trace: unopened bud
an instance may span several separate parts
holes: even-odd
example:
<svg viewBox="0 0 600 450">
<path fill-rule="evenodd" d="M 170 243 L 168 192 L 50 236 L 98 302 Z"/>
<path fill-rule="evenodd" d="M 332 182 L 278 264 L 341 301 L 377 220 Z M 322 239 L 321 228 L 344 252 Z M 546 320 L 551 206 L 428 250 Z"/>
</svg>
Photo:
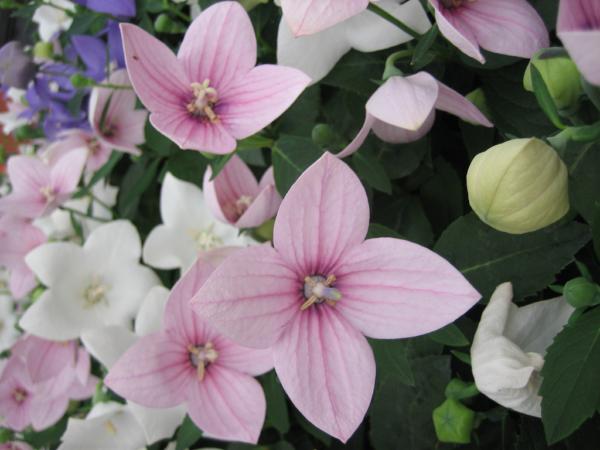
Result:
<svg viewBox="0 0 600 450">
<path fill-rule="evenodd" d="M 600 291 L 597 285 L 583 277 L 579 277 L 574 279 L 573 279 L 566 283 L 563 290 L 563 294 L 567 302 L 572 306 L 576 308 L 589 307 L 600 303 Z"/>
<path fill-rule="evenodd" d="M 433 421 L 437 437 L 440 442 L 450 443 L 465 444 L 470 442 L 475 414 L 473 410 L 469 409 L 460 402 L 449 397 L 445 402 L 433 411 Z"/>
<path fill-rule="evenodd" d="M 556 222 L 568 212 L 569 208 L 567 168 L 553 148 L 537 138 L 514 139 L 492 147 L 486 151 L 477 155 L 472 161 L 467 174 L 467 187 L 470 205 L 481 220 L 497 230 L 513 234 L 521 234 L 537 230 Z"/>
<path fill-rule="evenodd" d="M 53 58 L 54 54 L 53 44 L 49 42 L 43 42 L 41 41 L 36 43 L 33 49 L 33 54 L 36 59 L 45 60 L 49 60 Z"/>
</svg>

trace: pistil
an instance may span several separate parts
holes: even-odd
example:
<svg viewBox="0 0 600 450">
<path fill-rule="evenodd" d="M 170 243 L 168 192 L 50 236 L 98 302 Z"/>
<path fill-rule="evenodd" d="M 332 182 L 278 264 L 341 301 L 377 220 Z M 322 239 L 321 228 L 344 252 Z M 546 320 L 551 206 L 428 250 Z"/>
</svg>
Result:
<svg viewBox="0 0 600 450">
<path fill-rule="evenodd" d="M 106 294 L 109 288 L 108 286 L 102 283 L 98 277 L 94 276 L 91 282 L 85 289 L 83 293 L 84 303 L 84 308 L 87 309 L 91 308 L 97 304 L 103 302 L 107 302 L 106 298 Z"/>
<path fill-rule="evenodd" d="M 218 353 L 213 344 L 210 341 L 201 346 L 195 346 L 190 344 L 188 347 L 190 361 L 195 368 L 196 366 L 198 380 L 203 381 L 206 371 L 208 365 L 215 362 L 218 357 Z"/>
<path fill-rule="evenodd" d="M 26 400 L 28 396 L 28 392 L 21 388 L 17 388 L 13 390 L 13 397 L 17 403 L 21 403 L 25 401 Z"/>
<path fill-rule="evenodd" d="M 40 192 L 44 197 L 45 199 L 47 204 L 51 203 L 56 199 L 56 195 L 53 188 L 50 186 L 45 186 L 41 188 L 40 187 Z"/>
<path fill-rule="evenodd" d="M 213 232 L 214 224 L 212 224 L 205 229 L 201 230 L 189 230 L 188 234 L 194 241 L 196 245 L 197 250 L 202 251 L 207 251 L 220 246 L 224 243 L 221 238 Z"/>
<path fill-rule="evenodd" d="M 193 116 L 208 119 L 211 123 L 215 123 L 220 120 L 214 111 L 214 107 L 218 100 L 218 95 L 216 90 L 212 87 L 210 87 L 210 81 L 207 79 L 201 83 L 193 82 L 191 86 L 194 98 L 191 102 L 187 104 L 187 109 Z"/>
<path fill-rule="evenodd" d="M 342 298 L 342 293 L 331 285 L 336 281 L 335 275 L 330 275 L 326 278 L 320 275 L 308 276 L 304 278 L 304 296 L 306 300 L 300 307 L 301 311 L 303 311 L 315 304 L 320 304 L 325 303 L 330 306 L 335 306 L 338 301 Z"/>
<path fill-rule="evenodd" d="M 254 200 L 252 196 L 245 195 L 241 195 L 239 198 L 232 202 L 227 204 L 224 208 L 227 216 L 232 217 L 234 221 L 238 220 L 244 213 L 248 208 Z"/>
</svg>

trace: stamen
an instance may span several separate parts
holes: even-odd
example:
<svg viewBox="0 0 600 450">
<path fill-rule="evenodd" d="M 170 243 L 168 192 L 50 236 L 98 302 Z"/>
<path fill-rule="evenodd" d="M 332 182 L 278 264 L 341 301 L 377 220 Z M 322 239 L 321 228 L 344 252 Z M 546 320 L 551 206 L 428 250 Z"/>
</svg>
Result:
<svg viewBox="0 0 600 450">
<path fill-rule="evenodd" d="M 97 304 L 102 302 L 107 303 L 106 294 L 109 289 L 109 287 L 101 282 L 98 276 L 93 276 L 90 284 L 85 288 L 83 293 L 84 303 L 84 308 L 89 309 L 93 307 Z"/>
<path fill-rule="evenodd" d="M 218 95 L 216 90 L 210 86 L 210 81 L 207 79 L 202 83 L 192 82 L 191 86 L 194 98 L 191 102 L 186 105 L 187 110 L 195 117 L 206 118 L 212 123 L 216 123 L 220 120 L 213 109 L 218 100 Z"/>
<path fill-rule="evenodd" d="M 191 344 L 187 347 L 191 364 L 196 367 L 198 380 L 203 381 L 206 371 L 208 365 L 215 362 L 219 355 L 213 344 L 209 341 L 202 346 L 195 346 Z"/>
<path fill-rule="evenodd" d="M 342 293 L 331 285 L 336 281 L 335 275 L 330 275 L 326 278 L 319 275 L 307 276 L 304 280 L 304 296 L 307 300 L 300 306 L 301 312 L 311 307 L 312 305 L 325 303 L 330 306 L 335 306 L 337 302 L 342 298 Z"/>
<path fill-rule="evenodd" d="M 112 421 L 108 420 L 104 423 L 105 428 L 109 434 L 115 435 L 117 434 L 117 430 L 115 426 Z"/>
<path fill-rule="evenodd" d="M 13 397 L 17 403 L 21 403 L 25 401 L 26 400 L 28 396 L 28 392 L 25 390 L 21 388 L 15 388 L 12 393 Z"/>
<path fill-rule="evenodd" d="M 52 187 L 50 186 L 45 186 L 41 188 L 40 187 L 40 192 L 44 197 L 46 201 L 46 203 L 51 203 L 56 199 L 56 195 Z"/>
<path fill-rule="evenodd" d="M 188 235 L 195 241 L 196 247 L 198 251 L 207 251 L 223 245 L 222 239 L 217 235 L 213 233 L 214 223 L 213 223 L 205 229 L 199 230 L 188 230 Z"/>
<path fill-rule="evenodd" d="M 223 207 L 225 215 L 229 220 L 237 221 L 244 213 L 252 203 L 254 199 L 252 196 L 246 195 L 242 195 L 237 199 L 227 204 Z"/>
</svg>

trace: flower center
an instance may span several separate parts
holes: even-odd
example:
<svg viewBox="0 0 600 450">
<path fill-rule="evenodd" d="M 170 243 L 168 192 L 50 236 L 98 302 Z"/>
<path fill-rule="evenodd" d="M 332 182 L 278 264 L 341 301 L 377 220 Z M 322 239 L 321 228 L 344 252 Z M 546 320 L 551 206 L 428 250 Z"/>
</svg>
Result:
<svg viewBox="0 0 600 450">
<path fill-rule="evenodd" d="M 210 82 L 207 78 L 203 83 L 192 82 L 191 85 L 194 97 L 191 102 L 187 104 L 187 110 L 195 117 L 208 119 L 211 123 L 215 123 L 219 121 L 219 119 L 213 109 L 218 100 L 218 95 L 216 90 L 210 86 Z"/>
<path fill-rule="evenodd" d="M 52 203 L 56 198 L 56 194 L 51 186 L 45 186 L 41 188 L 40 187 L 40 192 L 43 196 L 45 199 L 47 204 Z"/>
<path fill-rule="evenodd" d="M 306 276 L 304 280 L 304 287 L 303 292 L 305 301 L 300 308 L 302 311 L 311 307 L 312 305 L 325 303 L 330 306 L 335 306 L 337 302 L 342 298 L 341 292 L 333 287 L 332 286 L 336 279 L 335 275 L 330 275 L 326 278 L 320 275 L 314 275 L 312 276 Z"/>
<path fill-rule="evenodd" d="M 197 250 L 202 251 L 207 251 L 218 247 L 222 245 L 223 243 L 222 239 L 213 232 L 214 224 L 211 225 L 205 229 L 201 230 L 191 230 L 189 234 L 195 242 Z"/>
<path fill-rule="evenodd" d="M 232 218 L 235 222 L 239 219 L 252 203 L 254 199 L 252 196 L 245 195 L 241 195 L 238 199 L 225 205 L 224 207 L 226 216 Z"/>
<path fill-rule="evenodd" d="M 197 374 L 199 381 L 203 381 L 206 371 L 206 367 L 210 364 L 215 362 L 218 357 L 218 353 L 213 344 L 209 341 L 202 345 L 195 346 L 191 344 L 188 346 L 189 358 L 191 363 L 197 370 Z"/>
<path fill-rule="evenodd" d="M 14 389 L 12 394 L 15 401 L 20 404 L 24 402 L 27 398 L 29 394 L 27 391 L 22 388 L 19 387 Z"/>
<path fill-rule="evenodd" d="M 114 424 L 111 420 L 107 420 L 106 422 L 105 420 L 104 426 L 107 432 L 112 435 L 116 435 L 117 434 L 117 430 Z"/>
<path fill-rule="evenodd" d="M 443 5 L 448 9 L 456 9 L 462 6 L 465 2 L 470 3 L 472 3 L 477 0 L 441 0 Z"/>
<path fill-rule="evenodd" d="M 103 284 L 99 277 L 94 276 L 90 284 L 85 288 L 83 293 L 84 303 L 84 308 L 89 309 L 102 302 L 107 304 L 106 294 L 109 289 L 107 285 Z"/>
</svg>

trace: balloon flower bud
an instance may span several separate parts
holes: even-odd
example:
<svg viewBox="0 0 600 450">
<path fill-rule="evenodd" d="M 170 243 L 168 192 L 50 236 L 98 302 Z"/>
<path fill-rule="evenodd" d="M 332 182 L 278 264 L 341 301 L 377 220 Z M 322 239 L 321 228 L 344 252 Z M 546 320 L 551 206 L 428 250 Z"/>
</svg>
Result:
<svg viewBox="0 0 600 450">
<path fill-rule="evenodd" d="M 451 443 L 466 444 L 471 441 L 471 434 L 473 427 L 475 415 L 474 411 L 468 408 L 458 401 L 449 397 L 445 402 L 433 411 L 433 418 L 434 426 L 437 437 L 440 442 Z"/>
<path fill-rule="evenodd" d="M 531 74 L 531 66 L 533 65 L 539 72 L 555 104 L 558 109 L 565 109 L 574 105 L 582 93 L 582 88 L 580 74 L 575 64 L 569 57 L 562 53 L 558 54 L 552 50 L 537 55 L 532 58 L 525 72 L 523 82 L 524 88 L 528 91 L 533 92 L 533 86 Z"/>
<path fill-rule="evenodd" d="M 492 147 L 486 151 L 477 155 L 472 161 L 467 174 L 467 186 L 470 205 L 481 220 L 497 230 L 513 234 L 522 234 L 540 229 L 557 221 L 567 213 L 569 209 L 567 168 L 553 148 L 536 138 L 511 140 Z"/>
<path fill-rule="evenodd" d="M 572 306 L 576 308 L 588 307 L 600 304 L 600 288 L 594 283 L 583 277 L 578 277 L 567 282 L 564 287 L 563 294 L 567 302 Z"/>
<path fill-rule="evenodd" d="M 33 49 L 33 53 L 34 57 L 43 60 L 51 60 L 54 55 L 54 51 L 52 43 L 48 42 L 44 42 L 40 41 L 35 44 Z"/>
</svg>

